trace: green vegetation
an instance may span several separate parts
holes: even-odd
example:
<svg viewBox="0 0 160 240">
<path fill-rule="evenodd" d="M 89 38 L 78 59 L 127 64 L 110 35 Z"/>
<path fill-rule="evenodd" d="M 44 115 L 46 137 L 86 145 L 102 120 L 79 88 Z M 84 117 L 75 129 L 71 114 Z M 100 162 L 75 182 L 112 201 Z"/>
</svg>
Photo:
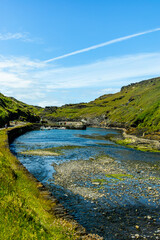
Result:
<svg viewBox="0 0 160 240">
<path fill-rule="evenodd" d="M 45 150 L 54 151 L 60 153 L 61 153 L 65 150 L 70 150 L 78 148 L 85 148 L 83 146 L 73 145 L 66 145 L 62 146 L 54 147 L 50 148 L 46 148 Z"/>
<path fill-rule="evenodd" d="M 42 111 L 42 108 L 36 107 L 29 105 L 23 103 L 13 98 L 4 96 L 0 92 L 0 127 L 4 126 L 7 123 L 9 123 L 9 121 L 17 120 L 24 121 L 35 122 L 40 120 L 40 118 L 39 116 Z"/>
<path fill-rule="evenodd" d="M 150 138 L 153 132 L 157 134 L 157 138 L 160 138 L 159 130 L 160 128 L 160 78 L 156 78 L 129 85 L 122 88 L 120 92 L 113 94 L 104 95 L 88 103 L 74 104 L 65 105 L 56 109 L 51 113 L 46 111 L 45 113 L 47 118 L 51 120 L 58 121 L 59 119 L 64 120 L 79 120 L 84 119 L 88 123 L 94 123 L 93 119 L 97 118 L 99 125 L 103 126 L 120 127 L 126 127 L 130 128 L 131 132 L 141 135 L 145 132 L 147 138 L 147 134 Z"/>
<path fill-rule="evenodd" d="M 71 223 L 59 218 L 54 217 L 54 208 L 56 204 L 51 201 L 44 196 L 45 192 L 39 190 L 42 186 L 42 184 L 34 180 L 24 169 L 19 163 L 17 159 L 11 153 L 8 147 L 8 138 L 6 130 L 1 130 L 0 133 L 0 198 L 0 239 L 12 239 L 16 240 L 21 239 L 50 239 L 54 240 L 63 239 L 78 239 L 78 238 Z"/>
<path fill-rule="evenodd" d="M 68 146 L 63 146 L 48 148 L 40 149 L 30 150 L 22 152 L 21 153 L 21 154 L 30 155 L 39 155 L 46 156 L 50 155 L 54 156 L 63 155 L 64 150 L 69 150 L 77 148 L 83 148 L 83 146 L 78 146 L 70 145 L 66 145 Z"/>
<path fill-rule="evenodd" d="M 110 182 L 114 182 L 123 181 L 127 179 L 132 179 L 133 177 L 132 175 L 128 174 L 106 174 L 104 175 L 108 178 L 106 179 L 93 179 L 92 181 L 93 185 L 95 183 L 101 184 L 105 184 Z"/>
<path fill-rule="evenodd" d="M 34 150 L 30 150 L 21 152 L 21 154 L 26 155 L 32 155 L 47 156 L 58 156 L 61 154 L 51 151 L 53 150 L 45 149 L 38 149 Z"/>
<path fill-rule="evenodd" d="M 4 126 L 8 122 L 12 120 L 20 120 L 32 122 L 38 121 L 43 117 L 44 122 L 48 120 L 52 122 L 65 121 L 81 121 L 82 119 L 89 125 L 93 125 L 113 127 L 121 127 L 128 128 L 130 133 L 135 134 L 141 136 L 145 133 L 145 138 L 160 139 L 160 92 L 160 78 L 155 78 L 126 86 L 122 88 L 120 92 L 113 94 L 107 94 L 100 97 L 88 103 L 72 104 L 68 104 L 61 107 L 46 107 L 45 109 L 28 105 L 21 102 L 13 98 L 6 97 L 0 93 L 0 126 Z"/>
<path fill-rule="evenodd" d="M 107 180 L 105 179 L 93 179 L 92 182 L 93 183 L 103 184 L 107 182 Z"/>
<path fill-rule="evenodd" d="M 131 148 L 142 151 L 147 152 L 160 152 L 160 150 L 156 148 L 152 145 L 148 143 L 149 144 L 144 143 L 140 143 L 142 144 L 134 142 L 133 140 L 129 138 L 121 139 L 114 139 L 116 138 L 112 139 L 118 144 L 126 146 L 130 148 Z"/>
<path fill-rule="evenodd" d="M 129 174 L 106 174 L 107 179 L 108 178 L 120 180 L 123 180 L 127 178 L 133 178 L 133 176 Z"/>
<path fill-rule="evenodd" d="M 113 140 L 111 139 L 115 137 L 115 134 L 110 134 L 102 135 L 94 134 L 90 135 L 80 134 L 77 136 L 90 139 L 101 140 Z"/>
</svg>

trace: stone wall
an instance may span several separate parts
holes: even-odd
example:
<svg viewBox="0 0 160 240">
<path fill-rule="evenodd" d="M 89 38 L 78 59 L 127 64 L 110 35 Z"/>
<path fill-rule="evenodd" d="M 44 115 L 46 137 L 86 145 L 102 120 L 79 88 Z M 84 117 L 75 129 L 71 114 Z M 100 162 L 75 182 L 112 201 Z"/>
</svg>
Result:
<svg viewBox="0 0 160 240">
<path fill-rule="evenodd" d="M 27 124 L 23 126 L 24 125 L 20 126 L 11 128 L 8 129 L 8 141 L 10 145 L 14 140 L 14 139 L 27 132 L 30 131 L 37 129 L 39 129 L 41 125 L 39 124 L 29 124 L 31 123 Z"/>
</svg>

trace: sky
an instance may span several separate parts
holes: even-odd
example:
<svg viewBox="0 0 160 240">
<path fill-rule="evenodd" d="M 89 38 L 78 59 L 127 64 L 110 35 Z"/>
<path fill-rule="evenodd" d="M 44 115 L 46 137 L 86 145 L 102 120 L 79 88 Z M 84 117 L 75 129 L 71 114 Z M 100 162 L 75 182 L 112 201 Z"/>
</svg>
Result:
<svg viewBox="0 0 160 240">
<path fill-rule="evenodd" d="M 160 0 L 135 0 L 133 1 L 123 0 L 35 0 L 0 0 L 0 92 L 5 95 L 14 97 L 19 100 L 29 104 L 40 106 L 59 106 L 71 103 L 89 102 L 104 94 L 113 93 L 120 91 L 121 87 L 132 83 L 151 78 L 160 76 L 160 19 L 159 14 L 160 4 Z"/>
</svg>

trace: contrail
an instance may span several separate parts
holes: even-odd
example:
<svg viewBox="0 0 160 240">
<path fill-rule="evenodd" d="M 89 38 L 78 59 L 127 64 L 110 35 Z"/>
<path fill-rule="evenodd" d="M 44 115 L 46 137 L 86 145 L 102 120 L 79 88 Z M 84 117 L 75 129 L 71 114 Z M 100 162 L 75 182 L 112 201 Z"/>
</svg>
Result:
<svg viewBox="0 0 160 240">
<path fill-rule="evenodd" d="M 138 33 L 130 35 L 115 39 L 99 44 L 86 48 L 79 50 L 66 54 L 44 61 L 44 63 L 48 63 L 53 61 L 65 58 L 70 56 L 75 55 L 92 50 L 102 47 L 109 45 L 129 39 L 143 35 L 151 33 L 158 31 L 160 31 L 160 28 L 155 28 L 157 29 L 154 29 Z"/>
</svg>

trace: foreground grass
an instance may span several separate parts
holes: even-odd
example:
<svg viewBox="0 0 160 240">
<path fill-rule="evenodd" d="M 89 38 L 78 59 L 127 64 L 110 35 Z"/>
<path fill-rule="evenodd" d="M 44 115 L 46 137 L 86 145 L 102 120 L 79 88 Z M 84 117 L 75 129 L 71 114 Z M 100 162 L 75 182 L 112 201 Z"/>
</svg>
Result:
<svg viewBox="0 0 160 240">
<path fill-rule="evenodd" d="M 22 239 L 39 239 L 78 239 L 74 230 L 71 223 L 59 218 L 57 218 L 51 213 L 51 209 L 54 209 L 55 204 L 51 200 L 45 199 L 42 193 L 38 188 L 41 184 L 34 181 L 32 177 L 29 176 L 19 164 L 18 160 L 12 155 L 8 147 L 8 138 L 6 130 L 1 130 L 0 133 L 0 197 L 0 239 Z"/>
</svg>

